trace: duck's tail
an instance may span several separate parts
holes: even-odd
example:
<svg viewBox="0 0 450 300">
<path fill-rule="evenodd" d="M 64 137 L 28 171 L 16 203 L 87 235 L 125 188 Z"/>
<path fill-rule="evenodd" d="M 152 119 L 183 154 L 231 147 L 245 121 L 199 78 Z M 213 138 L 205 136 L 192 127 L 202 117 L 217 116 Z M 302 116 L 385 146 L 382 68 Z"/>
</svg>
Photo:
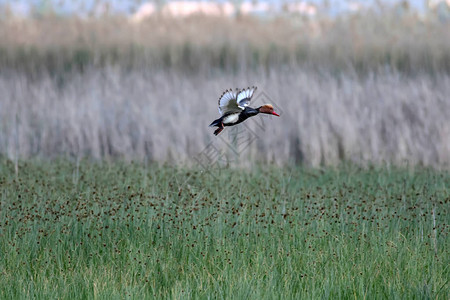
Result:
<svg viewBox="0 0 450 300">
<path fill-rule="evenodd" d="M 222 123 L 220 119 L 217 119 L 213 121 L 209 126 L 209 127 L 213 127 L 216 126 L 221 127 L 221 123 Z"/>
<path fill-rule="evenodd" d="M 211 127 L 215 126 L 219 127 L 214 131 L 214 133 L 216 136 L 224 129 L 224 127 L 223 123 L 221 119 L 218 119 L 214 121 L 208 126 Z"/>
</svg>

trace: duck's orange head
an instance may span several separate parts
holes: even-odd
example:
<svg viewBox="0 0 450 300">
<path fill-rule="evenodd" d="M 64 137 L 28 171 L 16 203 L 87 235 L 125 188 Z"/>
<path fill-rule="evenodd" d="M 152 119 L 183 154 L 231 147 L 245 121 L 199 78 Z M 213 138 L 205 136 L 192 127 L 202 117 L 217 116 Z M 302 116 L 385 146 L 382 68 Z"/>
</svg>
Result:
<svg viewBox="0 0 450 300">
<path fill-rule="evenodd" d="M 260 113 L 271 114 L 279 117 L 279 113 L 278 115 L 274 110 L 273 106 L 270 104 L 265 104 L 258 108 L 258 109 Z"/>
</svg>

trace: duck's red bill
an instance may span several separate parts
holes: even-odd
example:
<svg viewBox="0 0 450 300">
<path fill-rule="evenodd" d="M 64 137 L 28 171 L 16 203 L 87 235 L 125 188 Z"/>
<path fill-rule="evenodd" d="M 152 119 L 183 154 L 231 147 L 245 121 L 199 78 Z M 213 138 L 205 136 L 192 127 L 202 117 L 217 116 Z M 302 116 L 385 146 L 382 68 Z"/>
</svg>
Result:
<svg viewBox="0 0 450 300">
<path fill-rule="evenodd" d="M 279 114 L 275 113 L 277 112 L 272 112 L 272 114 L 279 117 Z"/>
</svg>

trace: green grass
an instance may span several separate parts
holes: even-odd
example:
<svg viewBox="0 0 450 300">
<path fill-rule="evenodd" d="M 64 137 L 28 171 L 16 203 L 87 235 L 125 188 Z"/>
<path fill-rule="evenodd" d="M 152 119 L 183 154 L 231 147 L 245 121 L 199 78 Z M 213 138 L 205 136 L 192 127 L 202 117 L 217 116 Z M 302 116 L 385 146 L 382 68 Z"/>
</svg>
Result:
<svg viewBox="0 0 450 300">
<path fill-rule="evenodd" d="M 0 167 L 0 298 L 81 299 L 147 298 L 304 299 L 372 299 L 376 298 L 429 299 L 449 299 L 449 194 L 450 176 L 448 172 L 378 168 L 364 170 L 349 166 L 320 170 L 301 168 L 258 167 L 250 171 L 227 169 L 204 172 L 199 169 L 185 169 L 177 167 L 118 163 L 108 164 L 81 163 L 79 167 L 66 161 L 48 163 L 36 162 L 21 162 L 17 179 L 12 162 L 2 160 Z"/>
</svg>

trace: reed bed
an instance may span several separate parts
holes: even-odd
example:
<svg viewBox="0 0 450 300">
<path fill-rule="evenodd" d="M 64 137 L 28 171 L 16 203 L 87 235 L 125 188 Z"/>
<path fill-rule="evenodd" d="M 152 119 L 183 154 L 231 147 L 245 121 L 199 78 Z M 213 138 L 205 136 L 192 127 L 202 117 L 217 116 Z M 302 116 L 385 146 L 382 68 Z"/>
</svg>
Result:
<svg viewBox="0 0 450 300">
<path fill-rule="evenodd" d="M 265 20 L 243 16 L 230 19 L 217 17 L 195 16 L 187 18 L 173 18 L 156 15 L 137 23 L 131 22 L 127 17 L 110 15 L 95 18 L 65 17 L 50 14 L 39 17 L 22 19 L 4 16 L 0 21 L 0 67 L 24 70 L 31 74 L 43 69 L 52 72 L 80 71 L 89 66 L 101 66 L 118 65 L 128 68 L 162 68 L 173 67 L 191 72 L 205 71 L 213 67 L 228 71 L 255 69 L 259 67 L 270 68 L 277 65 L 305 65 L 323 67 L 337 72 L 351 68 L 363 73 L 386 67 L 409 73 L 420 71 L 437 72 L 450 72 L 450 23 L 442 21 L 432 14 L 421 16 L 416 12 L 407 10 L 386 9 L 382 11 L 369 10 L 356 14 L 346 15 L 336 18 L 321 16 L 312 19 L 299 16 L 279 17 Z"/>
<path fill-rule="evenodd" d="M 23 159 L 32 157 L 51 158 L 62 156 L 77 158 L 88 157 L 99 159 L 119 158 L 181 163 L 193 163 L 196 156 L 211 145 L 243 165 L 256 161 L 286 164 L 294 161 L 314 166 L 337 164 L 342 161 L 350 161 L 360 164 L 420 165 L 447 168 L 450 162 L 450 124 L 447 119 L 450 114 L 450 76 L 443 74 L 437 78 L 423 73 L 412 78 L 395 72 L 375 73 L 362 79 L 355 73 L 348 73 L 338 76 L 299 69 L 252 73 L 245 72 L 234 74 L 189 75 L 171 71 L 125 71 L 120 68 L 99 69 L 95 68 L 61 81 L 55 80 L 49 75 L 34 80 L 22 73 L 1 73 L 0 78 L 0 152 L 12 159 Z M 281 114 L 280 118 L 258 116 L 233 129 L 228 128 L 216 138 L 208 124 L 218 116 L 217 99 L 225 88 L 253 85 L 259 86 L 253 102 L 256 107 L 268 102 L 275 104 Z M 234 149 L 228 146 L 237 135 L 241 139 L 254 141 L 238 149 L 238 157 L 231 157 Z"/>
<path fill-rule="evenodd" d="M 410 11 L 387 10 L 382 13 L 369 10 L 360 14 L 346 15 L 332 19 L 323 16 L 313 19 L 298 17 L 282 17 L 264 20 L 240 16 L 232 19 L 195 16 L 183 19 L 152 17 L 140 23 L 133 23 L 123 16 L 105 16 L 98 18 L 63 17 L 52 15 L 23 19 L 3 16 L 0 21 L 0 154 L 12 159 L 71 157 L 77 159 L 88 157 L 96 159 L 132 159 L 191 164 L 197 162 L 194 158 L 211 145 L 220 152 L 228 165 L 231 161 L 244 165 L 258 161 L 286 164 L 293 162 L 315 166 L 337 164 L 345 160 L 361 164 L 391 164 L 448 168 L 450 160 L 450 126 L 447 119 L 450 114 L 450 25 L 432 16 L 420 16 Z M 254 105 L 272 102 L 282 113 L 281 118 L 253 118 L 235 130 L 227 130 L 217 139 L 206 126 L 217 117 L 217 99 L 226 88 L 259 86 Z M 244 151 L 232 142 L 238 136 L 254 140 Z"/>
<path fill-rule="evenodd" d="M 183 19 L 151 18 L 141 23 L 131 23 L 123 15 L 86 19 L 48 15 L 21 20 L 8 15 L 0 17 L 0 258 L 0 298 L 47 298 L 70 299 L 94 298 L 195 299 L 202 298 L 249 299 L 423 298 L 446 299 L 449 275 L 448 232 L 450 145 L 450 35 L 449 25 L 432 16 L 422 17 L 408 10 L 379 12 L 371 11 L 331 19 L 279 18 L 267 20 L 239 17 L 232 19 L 196 17 Z M 251 106 L 273 103 L 281 117 L 257 116 L 214 137 L 210 122 L 218 117 L 217 99 L 226 88 L 259 86 Z"/>
</svg>

